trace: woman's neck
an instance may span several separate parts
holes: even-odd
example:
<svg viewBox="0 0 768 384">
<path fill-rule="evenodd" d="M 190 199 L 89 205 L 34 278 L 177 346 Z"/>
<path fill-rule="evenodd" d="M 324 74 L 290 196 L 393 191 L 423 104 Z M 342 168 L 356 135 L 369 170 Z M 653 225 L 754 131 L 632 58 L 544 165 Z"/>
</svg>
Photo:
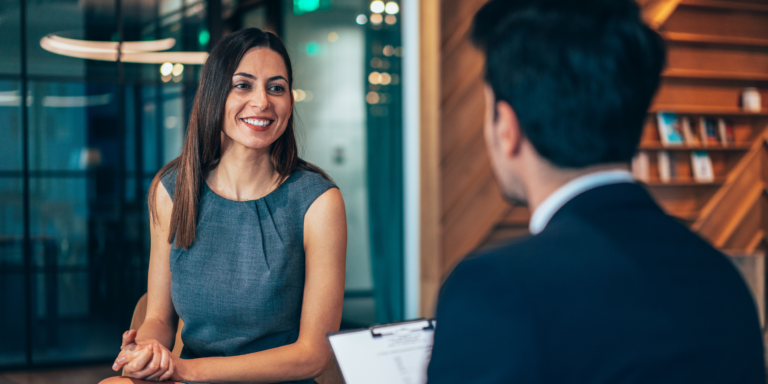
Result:
<svg viewBox="0 0 768 384">
<path fill-rule="evenodd" d="M 221 157 L 215 167 L 209 171 L 205 178 L 208 185 L 214 192 L 227 199 L 239 201 L 253 200 L 258 199 L 268 194 L 276 187 L 279 176 L 275 170 L 271 160 L 270 148 L 256 149 L 248 148 L 225 137 L 222 143 Z"/>
</svg>

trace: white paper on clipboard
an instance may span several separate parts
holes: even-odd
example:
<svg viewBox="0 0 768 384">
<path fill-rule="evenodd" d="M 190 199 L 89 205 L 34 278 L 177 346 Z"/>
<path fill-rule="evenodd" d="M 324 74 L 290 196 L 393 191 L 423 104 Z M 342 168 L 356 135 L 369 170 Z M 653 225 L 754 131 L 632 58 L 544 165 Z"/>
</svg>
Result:
<svg viewBox="0 0 768 384">
<path fill-rule="evenodd" d="M 427 379 L 426 372 L 432 349 L 434 329 L 434 322 L 425 319 L 377 326 L 367 329 L 329 334 L 328 339 L 345 383 L 350 384 L 425 384 Z"/>
</svg>

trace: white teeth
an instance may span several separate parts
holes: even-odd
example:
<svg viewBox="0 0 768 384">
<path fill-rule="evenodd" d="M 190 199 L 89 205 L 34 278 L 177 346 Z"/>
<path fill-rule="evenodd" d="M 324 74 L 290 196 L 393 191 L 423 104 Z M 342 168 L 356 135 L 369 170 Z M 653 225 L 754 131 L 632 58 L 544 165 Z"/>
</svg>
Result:
<svg viewBox="0 0 768 384">
<path fill-rule="evenodd" d="M 244 121 L 249 124 L 258 126 L 263 127 L 270 125 L 272 121 L 268 120 L 247 119 L 246 119 L 241 119 Z"/>
</svg>

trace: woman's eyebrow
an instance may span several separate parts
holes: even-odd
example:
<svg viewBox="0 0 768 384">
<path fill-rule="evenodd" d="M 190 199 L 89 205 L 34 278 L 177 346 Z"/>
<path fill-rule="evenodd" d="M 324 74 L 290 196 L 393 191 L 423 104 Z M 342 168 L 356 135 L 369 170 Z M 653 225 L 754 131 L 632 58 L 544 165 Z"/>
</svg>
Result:
<svg viewBox="0 0 768 384">
<path fill-rule="evenodd" d="M 248 73 L 242 72 L 238 73 L 234 73 L 233 77 L 237 76 L 241 76 L 253 79 L 255 80 L 256 78 L 255 76 Z M 287 82 L 288 82 L 286 78 L 284 76 L 278 75 L 279 76 L 274 76 L 269 78 L 268 81 L 283 80 Z"/>
</svg>

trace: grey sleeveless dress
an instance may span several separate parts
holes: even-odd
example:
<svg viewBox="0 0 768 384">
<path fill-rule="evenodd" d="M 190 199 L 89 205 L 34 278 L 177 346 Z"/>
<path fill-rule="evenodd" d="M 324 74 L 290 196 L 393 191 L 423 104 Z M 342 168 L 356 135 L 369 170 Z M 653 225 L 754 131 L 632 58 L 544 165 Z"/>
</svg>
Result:
<svg viewBox="0 0 768 384">
<path fill-rule="evenodd" d="M 298 337 L 305 277 L 305 256 L 303 244 L 303 227 L 305 213 L 316 198 L 335 185 L 315 172 L 296 170 L 275 190 L 261 199 L 249 201 L 232 201 L 215 194 L 204 181 L 195 241 L 186 251 L 173 245 L 170 254 L 172 302 L 177 313 L 184 323 L 181 337 L 184 345 L 181 357 L 186 359 L 216 356 L 235 356 L 261 351 L 294 343 Z M 172 171 L 165 175 L 161 181 L 172 198 L 174 192 L 176 173 Z M 295 383 L 315 383 L 310 379 Z"/>
</svg>

